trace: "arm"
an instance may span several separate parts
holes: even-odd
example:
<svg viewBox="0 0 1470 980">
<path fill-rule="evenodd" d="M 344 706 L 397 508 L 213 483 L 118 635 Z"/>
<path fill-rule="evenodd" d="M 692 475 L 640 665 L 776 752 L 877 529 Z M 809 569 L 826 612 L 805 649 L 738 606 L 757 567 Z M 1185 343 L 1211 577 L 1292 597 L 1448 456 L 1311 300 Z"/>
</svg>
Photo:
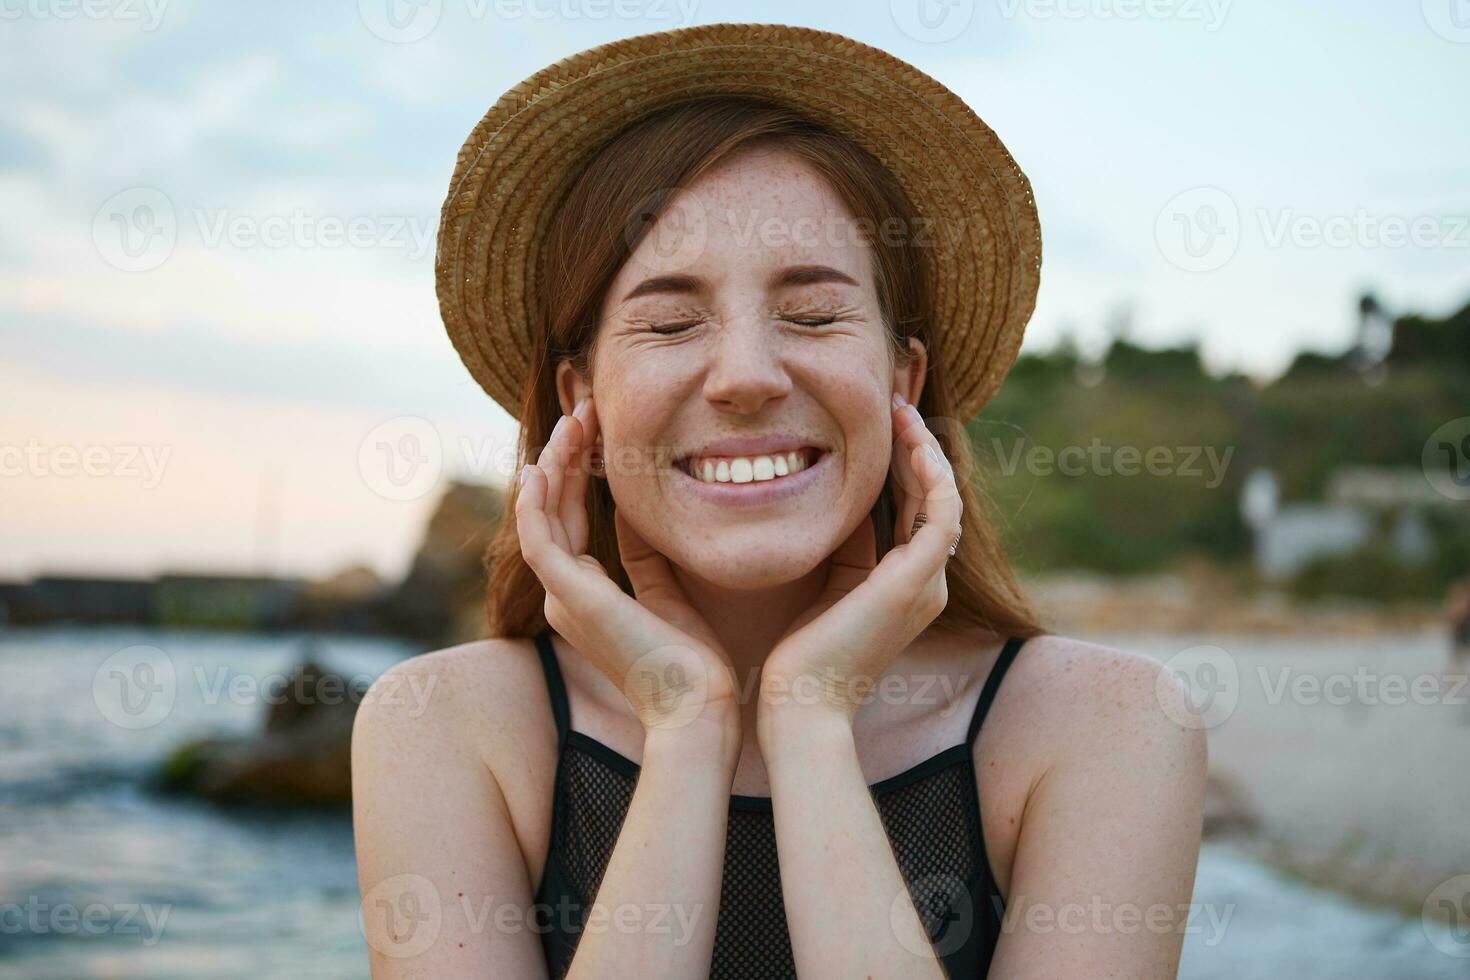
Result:
<svg viewBox="0 0 1470 980">
<path fill-rule="evenodd" d="M 850 721 L 843 713 L 793 703 L 762 715 L 761 746 L 770 777 L 783 897 L 797 970 L 802 977 L 872 977 L 945 978 L 945 974 L 913 905 L 860 766 Z"/>
<path fill-rule="evenodd" d="M 593 905 L 607 925 L 598 932 L 589 927 L 580 940 L 567 979 L 631 976 L 703 979 L 710 973 L 722 877 L 729 795 L 739 748 L 738 730 L 697 721 L 684 728 L 646 733 L 640 773 L 627 815 Z M 652 923 L 661 909 L 668 909 L 658 930 L 618 927 L 618 921 Z"/>
<path fill-rule="evenodd" d="M 916 409 L 894 394 L 894 478 L 906 489 L 893 547 L 879 563 L 872 517 L 864 517 L 830 558 L 826 583 L 816 602 L 791 625 L 763 664 L 761 699 L 757 716 L 758 740 L 769 771 L 783 892 L 795 962 L 802 976 L 844 978 L 858 976 L 943 978 L 944 974 L 903 879 L 858 760 L 852 729 L 860 695 L 947 605 L 946 563 L 949 547 L 961 530 L 962 503 L 952 470 Z M 820 697 L 791 697 L 805 681 Z M 922 506 L 928 521 L 913 531 L 913 516 Z M 841 915 L 825 912 L 839 902 Z"/>
<path fill-rule="evenodd" d="M 486 715 L 513 718 L 513 691 L 482 682 L 454 662 L 454 650 L 399 663 L 380 679 L 358 709 L 352 748 L 354 827 L 364 926 L 374 980 L 487 976 L 546 977 L 546 964 L 532 915 L 533 887 L 490 756 L 516 751 L 512 724 L 499 735 L 480 727 Z M 648 731 L 639 781 L 594 904 L 594 911 L 577 949 L 568 977 L 633 976 L 706 977 L 710 968 L 722 871 L 728 798 L 739 747 L 738 726 L 712 724 L 713 710 L 678 728 Z M 428 710 L 387 694 L 407 689 L 405 674 L 434 682 Z M 502 750 L 477 749 L 475 742 L 495 743 L 505 737 Z"/>
<path fill-rule="evenodd" d="M 1027 798 L 1012 871 L 1005 919 L 990 976 L 1014 980 L 1066 977 L 1127 978 L 1174 978 L 1177 972 L 1200 844 L 1207 750 L 1204 730 L 1175 722 L 1189 716 L 1183 684 L 1147 658 L 1114 653 L 1073 659 L 1072 683 L 1057 685 L 1047 709 L 1059 749 L 1043 767 Z"/>
<path fill-rule="evenodd" d="M 354 830 L 364 926 L 374 980 L 474 976 L 545 977 L 545 967 L 538 937 L 525 917 L 501 918 L 503 911 L 527 910 L 531 902 L 531 885 L 500 786 L 466 734 L 472 729 L 453 703 L 463 672 L 452 669 L 454 650 L 399 663 L 375 683 L 358 709 L 352 739 Z M 390 696 L 411 673 L 437 682 L 426 710 Z"/>
</svg>

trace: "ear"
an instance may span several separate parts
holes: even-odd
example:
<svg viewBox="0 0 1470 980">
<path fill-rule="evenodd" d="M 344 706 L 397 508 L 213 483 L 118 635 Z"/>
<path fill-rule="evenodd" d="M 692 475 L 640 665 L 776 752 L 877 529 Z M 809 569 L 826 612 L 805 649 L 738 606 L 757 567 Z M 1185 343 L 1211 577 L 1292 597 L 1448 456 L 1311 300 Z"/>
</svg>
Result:
<svg viewBox="0 0 1470 980">
<path fill-rule="evenodd" d="M 908 342 L 909 356 L 906 363 L 901 361 L 895 365 L 893 377 L 893 389 L 904 396 L 907 401 L 916 406 L 919 402 L 927 375 L 927 352 L 922 342 L 916 337 L 909 337 Z"/>
<path fill-rule="evenodd" d="M 559 401 L 563 414 L 571 414 L 576 405 L 581 398 L 591 393 L 591 386 L 572 366 L 570 360 L 563 359 L 557 366 L 556 385 Z"/>
</svg>

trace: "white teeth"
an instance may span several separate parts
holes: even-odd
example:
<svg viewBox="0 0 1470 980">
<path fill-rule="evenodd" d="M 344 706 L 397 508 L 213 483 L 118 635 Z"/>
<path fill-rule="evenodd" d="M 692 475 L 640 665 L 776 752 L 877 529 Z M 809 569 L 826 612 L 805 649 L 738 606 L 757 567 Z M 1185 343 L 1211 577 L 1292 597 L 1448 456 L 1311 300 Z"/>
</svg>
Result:
<svg viewBox="0 0 1470 980">
<path fill-rule="evenodd" d="M 800 451 L 792 451 L 782 454 L 745 457 L 722 458 L 717 461 L 695 459 L 690 461 L 689 472 L 704 482 L 728 482 L 739 483 L 762 482 L 800 472 L 808 467 Z"/>
</svg>

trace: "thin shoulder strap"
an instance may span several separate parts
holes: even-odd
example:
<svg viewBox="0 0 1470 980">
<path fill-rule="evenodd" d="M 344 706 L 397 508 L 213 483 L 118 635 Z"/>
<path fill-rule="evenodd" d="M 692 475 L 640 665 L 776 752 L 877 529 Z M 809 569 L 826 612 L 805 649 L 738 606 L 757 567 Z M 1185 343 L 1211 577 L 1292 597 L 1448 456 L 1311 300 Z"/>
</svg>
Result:
<svg viewBox="0 0 1470 980">
<path fill-rule="evenodd" d="M 548 692 L 556 725 L 559 749 L 564 742 L 570 726 L 569 715 L 569 704 L 563 679 L 551 640 L 551 631 L 549 627 L 535 634 L 535 639 L 546 678 Z"/>
<path fill-rule="evenodd" d="M 967 744 L 973 744 L 977 736 L 986 715 L 996 695 L 1004 675 L 1025 642 L 1025 638 L 1017 637 L 1010 637 L 1001 651 L 985 683 L 971 720 L 967 736 Z"/>
</svg>

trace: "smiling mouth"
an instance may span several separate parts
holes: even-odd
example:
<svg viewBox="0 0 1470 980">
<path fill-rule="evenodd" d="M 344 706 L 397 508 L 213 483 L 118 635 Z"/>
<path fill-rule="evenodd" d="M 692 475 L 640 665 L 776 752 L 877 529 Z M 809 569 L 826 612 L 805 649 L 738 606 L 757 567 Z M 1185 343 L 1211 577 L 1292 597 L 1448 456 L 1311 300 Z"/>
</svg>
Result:
<svg viewBox="0 0 1470 980">
<path fill-rule="evenodd" d="M 827 451 L 815 446 L 808 446 L 786 452 L 745 456 L 694 456 L 676 460 L 675 465 L 686 474 L 702 482 L 739 484 L 773 482 L 798 474 L 818 462 Z"/>
</svg>

